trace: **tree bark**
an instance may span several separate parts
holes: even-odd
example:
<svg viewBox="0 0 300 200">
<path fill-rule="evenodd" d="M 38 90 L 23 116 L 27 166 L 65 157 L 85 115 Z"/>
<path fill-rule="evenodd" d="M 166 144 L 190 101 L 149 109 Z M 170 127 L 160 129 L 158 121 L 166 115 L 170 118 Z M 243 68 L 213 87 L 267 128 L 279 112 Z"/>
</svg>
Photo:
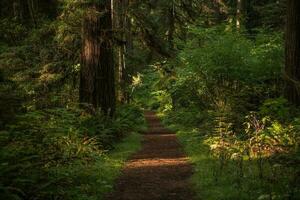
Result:
<svg viewBox="0 0 300 200">
<path fill-rule="evenodd" d="M 287 14 L 286 31 L 285 54 L 285 78 L 286 82 L 285 93 L 286 98 L 292 103 L 296 105 L 300 105 L 300 11 L 300 0 L 287 0 Z"/>
<path fill-rule="evenodd" d="M 83 43 L 82 44 L 81 66 L 80 89 L 80 102 L 86 104 L 90 104 L 96 109 L 100 108 L 102 112 L 113 117 L 115 110 L 115 83 L 114 64 L 113 55 L 112 32 L 112 23 L 111 0 L 104 0 L 99 3 L 92 3 L 87 10 L 83 23 L 82 36 Z"/>
</svg>

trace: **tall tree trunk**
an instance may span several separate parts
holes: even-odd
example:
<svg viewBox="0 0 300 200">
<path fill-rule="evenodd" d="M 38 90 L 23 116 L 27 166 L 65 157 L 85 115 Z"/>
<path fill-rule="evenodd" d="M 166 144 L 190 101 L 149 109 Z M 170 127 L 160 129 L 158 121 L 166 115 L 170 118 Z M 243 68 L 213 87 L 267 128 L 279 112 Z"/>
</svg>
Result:
<svg viewBox="0 0 300 200">
<path fill-rule="evenodd" d="M 128 72 L 126 64 L 126 55 L 127 49 L 126 42 L 127 44 L 126 38 L 127 28 L 129 27 L 126 27 L 128 18 L 127 17 L 127 12 L 129 1 L 127 0 L 118 0 L 118 5 L 117 9 L 118 13 L 117 25 L 119 41 L 118 44 L 118 81 L 119 89 L 118 98 L 120 103 L 124 103 L 128 102 L 128 93 L 127 89 L 128 85 Z"/>
<path fill-rule="evenodd" d="M 125 27 L 126 27 L 125 37 L 126 43 L 126 58 L 129 58 L 133 56 L 133 52 L 134 46 L 133 42 L 132 29 L 132 19 L 129 14 L 129 9 L 131 5 L 132 1 L 133 0 L 127 0 L 126 9 Z M 132 82 L 132 78 L 135 68 L 134 70 L 134 66 L 126 64 L 126 77 L 125 81 L 127 86 L 127 89 L 125 93 L 126 102 L 129 103 L 131 100 L 131 93 L 129 89 L 130 85 Z"/>
<path fill-rule="evenodd" d="M 111 0 L 104 0 L 99 3 L 91 3 L 86 13 L 83 23 L 82 34 L 83 42 L 81 60 L 80 96 L 80 102 L 93 105 L 94 108 L 99 108 L 106 114 L 113 116 L 115 109 L 115 82 L 112 37 L 112 23 Z"/>
<path fill-rule="evenodd" d="M 241 30 L 239 29 L 241 28 L 244 16 L 243 17 L 244 12 L 243 14 L 244 10 L 244 0 L 237 0 L 236 18 L 236 26 L 237 30 Z"/>
<path fill-rule="evenodd" d="M 287 15 L 286 32 L 285 63 L 285 77 L 286 83 L 285 94 L 288 100 L 296 105 L 300 105 L 300 11 L 300 0 L 287 0 Z"/>
</svg>

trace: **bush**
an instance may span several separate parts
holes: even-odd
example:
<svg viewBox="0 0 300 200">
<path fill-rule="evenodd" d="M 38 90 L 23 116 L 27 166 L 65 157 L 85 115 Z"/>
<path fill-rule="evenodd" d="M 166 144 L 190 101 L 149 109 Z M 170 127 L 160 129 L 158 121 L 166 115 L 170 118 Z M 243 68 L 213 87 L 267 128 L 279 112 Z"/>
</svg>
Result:
<svg viewBox="0 0 300 200">
<path fill-rule="evenodd" d="M 259 109 L 259 113 L 263 116 L 268 116 L 274 119 L 277 119 L 283 121 L 288 121 L 291 117 L 293 113 L 292 112 L 291 106 L 285 98 L 281 97 L 278 98 L 270 99 L 265 100 Z"/>
</svg>

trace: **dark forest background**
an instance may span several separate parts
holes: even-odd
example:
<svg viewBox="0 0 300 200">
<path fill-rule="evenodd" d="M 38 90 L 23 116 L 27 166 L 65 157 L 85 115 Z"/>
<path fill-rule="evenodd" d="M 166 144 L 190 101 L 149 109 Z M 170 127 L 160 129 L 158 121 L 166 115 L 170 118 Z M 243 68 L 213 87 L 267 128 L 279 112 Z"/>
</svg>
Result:
<svg viewBox="0 0 300 200">
<path fill-rule="evenodd" d="M 156 110 L 167 126 L 178 132 L 178 136 L 195 165 L 195 174 L 193 178 L 196 193 L 204 199 L 298 199 L 300 194 L 299 181 L 300 83 L 300 1 L 293 0 L 0 0 L 0 199 L 101 199 L 104 194 L 112 190 L 112 185 L 127 157 L 139 148 L 140 136 L 136 133 L 146 129 L 142 110 Z"/>
</svg>

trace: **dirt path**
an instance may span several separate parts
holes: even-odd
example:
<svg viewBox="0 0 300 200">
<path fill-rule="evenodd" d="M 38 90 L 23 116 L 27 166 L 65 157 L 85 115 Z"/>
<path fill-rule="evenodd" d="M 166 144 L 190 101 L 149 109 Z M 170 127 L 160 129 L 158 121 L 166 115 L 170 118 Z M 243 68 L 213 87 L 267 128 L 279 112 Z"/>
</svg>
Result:
<svg viewBox="0 0 300 200">
<path fill-rule="evenodd" d="M 115 188 L 115 193 L 108 195 L 107 200 L 191 200 L 193 196 L 191 191 L 191 187 L 188 180 L 192 173 L 192 167 L 183 152 L 176 138 L 176 135 L 172 133 L 163 127 L 154 112 L 146 112 L 145 116 L 148 123 L 149 129 L 145 134 L 141 150 L 131 157 L 125 166 L 120 177 L 117 181 Z"/>
</svg>

